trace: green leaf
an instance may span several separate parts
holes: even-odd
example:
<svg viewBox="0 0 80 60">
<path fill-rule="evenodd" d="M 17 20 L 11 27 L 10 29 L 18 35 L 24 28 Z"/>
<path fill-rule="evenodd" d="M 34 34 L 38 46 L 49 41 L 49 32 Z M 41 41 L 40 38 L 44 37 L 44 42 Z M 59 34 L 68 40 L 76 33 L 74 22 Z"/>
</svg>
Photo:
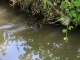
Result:
<svg viewBox="0 0 80 60">
<path fill-rule="evenodd" d="M 66 33 L 67 31 L 67 29 L 63 29 L 62 32 L 62 33 Z"/>
<path fill-rule="evenodd" d="M 48 1 L 44 0 L 44 7 L 42 8 L 46 9 L 46 2 Z"/>
<path fill-rule="evenodd" d="M 65 19 L 62 17 L 57 21 L 61 21 Z"/>
<path fill-rule="evenodd" d="M 62 8 L 60 9 L 64 9 L 68 7 L 68 3 L 67 5 L 65 1 L 64 1 L 62 2 L 60 7 Z"/>
<path fill-rule="evenodd" d="M 51 1 L 47 0 L 47 4 L 52 5 L 53 5 Z"/>
<path fill-rule="evenodd" d="M 73 26 L 69 26 L 68 29 L 70 30 L 74 28 Z"/>
<path fill-rule="evenodd" d="M 69 12 L 68 15 L 72 18 L 73 17 L 77 17 L 75 10 L 73 10 Z"/>
<path fill-rule="evenodd" d="M 69 9 L 70 9 L 74 8 L 74 6 L 72 2 L 70 6 L 69 5 Z"/>
<path fill-rule="evenodd" d="M 80 2 L 78 1 L 74 1 L 74 6 L 79 7 L 80 7 Z"/>
</svg>

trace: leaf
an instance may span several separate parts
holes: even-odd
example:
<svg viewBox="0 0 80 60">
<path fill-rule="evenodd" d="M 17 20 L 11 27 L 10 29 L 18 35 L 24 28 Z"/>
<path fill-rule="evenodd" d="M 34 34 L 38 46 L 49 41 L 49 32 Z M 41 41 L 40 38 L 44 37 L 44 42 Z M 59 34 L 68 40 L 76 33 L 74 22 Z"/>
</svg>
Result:
<svg viewBox="0 0 80 60">
<path fill-rule="evenodd" d="M 74 1 L 74 6 L 79 7 L 80 7 L 80 2 L 78 1 Z"/>
<path fill-rule="evenodd" d="M 47 4 L 52 5 L 53 5 L 51 1 L 47 0 Z"/>
<path fill-rule="evenodd" d="M 46 9 L 46 2 L 48 1 L 44 0 L 43 3 L 44 1 L 44 7 L 42 8 Z"/>
<path fill-rule="evenodd" d="M 68 7 L 68 3 L 67 5 L 65 1 L 64 1 L 62 2 L 60 7 L 62 8 L 60 9 L 64 9 Z"/>
<path fill-rule="evenodd" d="M 76 17 L 77 16 L 75 10 L 73 10 L 69 12 L 68 14 L 72 19 L 72 17 Z"/>
<path fill-rule="evenodd" d="M 62 33 L 66 33 L 67 31 L 67 29 L 63 29 L 62 32 Z"/>
<path fill-rule="evenodd" d="M 74 28 L 73 26 L 69 26 L 68 29 L 70 30 Z"/>
<path fill-rule="evenodd" d="M 62 17 L 57 21 L 61 21 L 65 19 Z"/>
<path fill-rule="evenodd" d="M 52 3 L 55 5 L 53 6 L 57 6 L 57 2 Z"/>
<path fill-rule="evenodd" d="M 69 6 L 70 9 L 74 8 L 74 5 L 72 3 L 71 6 Z"/>
</svg>

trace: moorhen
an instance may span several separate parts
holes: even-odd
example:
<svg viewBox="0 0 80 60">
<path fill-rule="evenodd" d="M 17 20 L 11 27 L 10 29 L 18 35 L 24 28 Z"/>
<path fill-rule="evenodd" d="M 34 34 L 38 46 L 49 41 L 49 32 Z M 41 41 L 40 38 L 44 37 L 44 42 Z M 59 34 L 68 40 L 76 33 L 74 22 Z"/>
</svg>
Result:
<svg viewBox="0 0 80 60">
<path fill-rule="evenodd" d="M 36 24 L 27 23 L 27 26 L 32 29 L 37 30 L 42 27 L 42 24 L 39 22 L 34 23 Z"/>
</svg>

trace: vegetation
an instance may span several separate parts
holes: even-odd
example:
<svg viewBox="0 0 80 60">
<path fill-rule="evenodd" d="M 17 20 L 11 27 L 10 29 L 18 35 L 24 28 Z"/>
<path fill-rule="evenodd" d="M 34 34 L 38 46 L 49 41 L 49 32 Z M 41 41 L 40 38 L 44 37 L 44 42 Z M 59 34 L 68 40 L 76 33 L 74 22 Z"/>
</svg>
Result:
<svg viewBox="0 0 80 60">
<path fill-rule="evenodd" d="M 74 29 L 73 28 L 78 26 L 79 24 L 80 26 L 80 0 L 9 0 L 13 3 L 10 5 L 14 7 L 13 8 L 19 12 L 20 11 L 24 11 L 29 13 L 30 15 L 30 16 L 34 17 L 38 20 L 39 20 L 43 23 L 50 24 L 54 24 L 58 22 L 59 22 L 63 25 L 66 26 L 66 29 L 64 29 L 61 31 L 67 35 L 64 37 L 64 41 L 65 39 L 67 42 L 68 38 L 67 36 L 68 30 Z M 16 8 L 16 6 L 19 6 L 20 8 L 18 11 Z"/>
<path fill-rule="evenodd" d="M 71 1 L 67 0 L 63 0 L 65 1 L 62 1 L 60 6 L 61 8 L 65 13 L 65 14 L 71 18 L 70 20 L 73 24 L 74 25 L 77 27 L 80 23 L 80 0 L 69 0 Z M 66 37 L 64 37 L 64 40 L 68 40 L 67 35 L 67 31 L 73 29 L 71 28 L 75 28 L 74 27 L 67 24 L 67 28 L 65 29 L 63 29 L 63 33 L 66 33 Z M 66 23 L 67 23 L 67 22 L 66 21 Z"/>
</svg>

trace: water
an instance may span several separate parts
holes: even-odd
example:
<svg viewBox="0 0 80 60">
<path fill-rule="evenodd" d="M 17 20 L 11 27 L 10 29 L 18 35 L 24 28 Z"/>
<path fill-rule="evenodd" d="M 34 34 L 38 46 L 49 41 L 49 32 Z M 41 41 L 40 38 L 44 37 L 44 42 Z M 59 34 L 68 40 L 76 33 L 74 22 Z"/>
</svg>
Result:
<svg viewBox="0 0 80 60">
<path fill-rule="evenodd" d="M 24 26 L 28 26 L 24 24 L 28 22 L 33 22 L 33 19 L 32 19 L 25 14 L 23 13 L 19 14 L 15 13 L 9 5 L 5 3 L 1 3 L 0 6 L 0 60 L 80 60 L 80 31 L 79 33 L 80 29 L 78 28 L 76 29 L 68 32 L 69 41 L 67 42 L 64 41 L 63 38 L 65 35 L 66 34 L 62 34 L 61 30 L 66 27 L 61 26 L 57 26 L 51 25 L 46 24 L 46 25 L 44 24 L 42 28 L 36 31 L 32 30 L 31 30 L 27 27 Z"/>
</svg>

